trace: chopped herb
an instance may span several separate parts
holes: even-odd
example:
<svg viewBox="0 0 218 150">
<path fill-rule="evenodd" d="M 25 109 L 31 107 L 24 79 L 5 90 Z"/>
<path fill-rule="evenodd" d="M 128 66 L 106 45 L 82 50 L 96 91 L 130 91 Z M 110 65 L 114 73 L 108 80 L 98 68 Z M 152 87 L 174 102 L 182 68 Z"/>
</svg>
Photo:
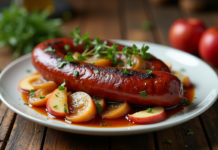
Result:
<svg viewBox="0 0 218 150">
<path fill-rule="evenodd" d="M 106 126 L 106 123 L 100 123 L 101 126 Z"/>
<path fill-rule="evenodd" d="M 34 91 L 35 90 L 31 89 L 29 95 L 31 98 L 34 97 Z"/>
<path fill-rule="evenodd" d="M 152 108 L 148 108 L 147 111 L 149 113 L 153 112 L 152 111 Z"/>
<path fill-rule="evenodd" d="M 131 73 L 126 69 L 128 68 L 125 68 L 124 73 L 127 74 L 133 74 Z"/>
<path fill-rule="evenodd" d="M 70 62 L 74 62 L 75 60 L 73 57 L 73 53 L 72 52 L 68 52 L 66 56 L 65 55 L 65 60 Z"/>
<path fill-rule="evenodd" d="M 38 133 L 41 132 L 39 129 L 37 131 Z"/>
<path fill-rule="evenodd" d="M 64 108 L 64 112 L 67 113 L 67 110 L 65 106 Z"/>
<path fill-rule="evenodd" d="M 168 138 L 167 143 L 172 144 L 172 140 L 170 138 L 169 140 Z"/>
<path fill-rule="evenodd" d="M 145 90 L 140 92 L 139 92 L 142 97 L 145 98 L 146 98 L 147 94 Z"/>
<path fill-rule="evenodd" d="M 66 84 L 64 79 L 64 82 L 57 88 L 60 90 L 64 90 L 65 88 L 65 84 Z"/>
<path fill-rule="evenodd" d="M 78 77 L 79 73 L 79 71 L 74 71 L 73 76 L 74 77 Z"/>
<path fill-rule="evenodd" d="M 194 97 L 194 99 L 197 99 L 197 97 Z"/>
<path fill-rule="evenodd" d="M 183 100 L 179 102 L 181 103 L 179 104 L 186 105 L 190 105 L 190 101 L 188 100 Z"/>
<path fill-rule="evenodd" d="M 64 103 L 64 106 L 66 106 L 66 103 Z"/>
<path fill-rule="evenodd" d="M 52 107 L 55 108 L 58 106 L 56 105 L 54 106 Z"/>
<path fill-rule="evenodd" d="M 55 49 L 51 48 L 53 47 L 49 47 L 45 49 L 44 48 L 44 52 L 55 52 Z"/>
<path fill-rule="evenodd" d="M 57 61 L 59 61 L 59 62 L 63 60 L 60 58 L 58 58 Z"/>
<path fill-rule="evenodd" d="M 81 55 L 80 55 L 76 58 L 80 61 L 85 61 L 86 60 L 85 57 L 84 57 Z"/>
<path fill-rule="evenodd" d="M 56 97 L 59 97 L 57 96 L 59 95 L 55 94 Z"/>
<path fill-rule="evenodd" d="M 91 65 L 95 65 L 95 63 L 88 63 Z"/>
<path fill-rule="evenodd" d="M 150 75 L 151 73 L 152 75 L 152 70 L 145 70 L 148 72 L 146 73 Z"/>
<path fill-rule="evenodd" d="M 183 68 L 180 69 L 181 72 L 185 72 L 186 70 Z"/>
<path fill-rule="evenodd" d="M 95 99 L 93 99 L 96 105 L 97 112 L 100 114 L 101 113 L 103 109 L 99 103 L 97 103 L 99 102 L 95 100 Z"/>
<path fill-rule="evenodd" d="M 71 46 L 70 48 L 70 45 L 64 45 L 64 49 L 67 51 L 70 50 Z"/>
<path fill-rule="evenodd" d="M 93 71 L 97 74 L 99 74 L 99 70 L 95 70 Z"/>
<path fill-rule="evenodd" d="M 58 68 L 62 68 L 63 66 L 67 64 L 67 62 L 63 61 L 61 63 L 60 61 L 57 65 Z"/>
<path fill-rule="evenodd" d="M 43 99 L 45 98 L 45 96 L 41 96 L 38 98 Z"/>
<path fill-rule="evenodd" d="M 24 103 L 24 105 L 28 105 L 30 103 Z"/>
<path fill-rule="evenodd" d="M 27 69 L 26 71 L 27 73 L 31 73 L 31 70 Z"/>
<path fill-rule="evenodd" d="M 118 66 L 122 67 L 123 65 L 124 67 L 124 61 L 120 60 L 117 61 Z"/>
<path fill-rule="evenodd" d="M 187 134 L 188 135 L 193 135 L 194 133 L 190 128 L 189 131 Z"/>
</svg>

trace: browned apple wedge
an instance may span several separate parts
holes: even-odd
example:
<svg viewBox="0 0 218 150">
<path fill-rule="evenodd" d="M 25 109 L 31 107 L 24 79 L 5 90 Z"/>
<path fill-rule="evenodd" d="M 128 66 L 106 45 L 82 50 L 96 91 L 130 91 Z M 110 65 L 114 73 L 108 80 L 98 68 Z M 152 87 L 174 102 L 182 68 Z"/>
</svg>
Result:
<svg viewBox="0 0 218 150">
<path fill-rule="evenodd" d="M 90 120 L 95 117 L 95 116 L 97 113 L 96 106 L 93 100 L 87 93 L 83 92 L 74 92 L 76 93 L 71 94 L 69 101 L 70 110 L 70 114 L 66 116 L 66 119 L 73 122 L 85 122 Z"/>
<path fill-rule="evenodd" d="M 50 96 L 46 104 L 46 107 L 49 113 L 54 116 L 59 117 L 63 117 L 69 114 L 68 106 L 67 93 L 67 89 L 65 88 L 64 90 L 60 90 L 58 89 L 54 90 Z"/>
<path fill-rule="evenodd" d="M 131 111 L 131 109 L 130 105 L 126 102 L 122 103 L 112 103 L 107 106 L 100 115 L 103 119 L 111 119 L 118 118 L 125 115 Z"/>
<path fill-rule="evenodd" d="M 41 78 L 42 76 L 38 74 L 33 74 L 31 75 L 26 77 L 21 80 L 19 84 L 19 88 L 22 90 L 26 91 L 30 91 L 30 90 L 35 88 L 33 86 L 32 83 L 38 81 L 36 80 L 41 80 Z"/>
<path fill-rule="evenodd" d="M 146 124 L 158 122 L 162 120 L 166 117 L 166 115 L 165 111 L 163 107 L 155 107 L 149 110 L 146 110 L 135 113 L 131 115 L 128 115 L 129 118 L 132 122 L 140 124 Z"/>
</svg>

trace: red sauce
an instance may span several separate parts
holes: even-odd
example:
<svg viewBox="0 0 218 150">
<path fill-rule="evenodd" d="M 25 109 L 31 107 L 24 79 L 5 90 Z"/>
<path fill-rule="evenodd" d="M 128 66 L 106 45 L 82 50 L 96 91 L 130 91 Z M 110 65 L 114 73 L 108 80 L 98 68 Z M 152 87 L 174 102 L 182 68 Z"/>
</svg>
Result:
<svg viewBox="0 0 218 150">
<path fill-rule="evenodd" d="M 73 123 L 71 124 L 78 125 L 89 127 L 119 127 L 132 126 L 137 125 L 128 120 L 129 119 L 125 116 L 126 117 L 121 117 L 117 119 L 107 120 L 109 119 L 102 119 L 102 118 L 98 116 L 93 119 L 87 122 L 83 123 Z M 71 122 L 64 119 L 66 118 L 58 118 L 51 115 L 47 112 L 45 107 L 36 107 L 29 104 L 28 108 L 29 107 L 31 108 L 40 114 L 44 115 L 48 117 L 48 119 L 51 119 L 65 122 L 70 124 Z M 174 115 L 182 111 L 186 106 L 180 105 L 178 105 L 173 108 L 164 109 L 166 110 L 166 116 L 165 120 Z M 194 86 L 189 86 L 191 87 L 184 87 L 184 96 L 186 98 L 192 103 L 194 99 Z M 21 91 L 22 95 L 22 97 L 25 103 L 28 103 L 29 95 L 29 93 L 24 92 L 26 91 Z M 132 106 L 132 113 L 142 110 L 145 110 L 146 108 L 147 107 Z"/>
</svg>

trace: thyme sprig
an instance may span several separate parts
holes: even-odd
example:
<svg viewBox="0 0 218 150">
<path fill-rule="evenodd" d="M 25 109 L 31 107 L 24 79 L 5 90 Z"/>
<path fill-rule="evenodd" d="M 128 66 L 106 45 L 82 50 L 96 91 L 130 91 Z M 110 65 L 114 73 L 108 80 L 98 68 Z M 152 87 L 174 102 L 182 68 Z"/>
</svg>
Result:
<svg viewBox="0 0 218 150">
<path fill-rule="evenodd" d="M 118 45 L 114 43 L 113 44 L 112 46 L 108 46 L 106 41 L 101 42 L 98 37 L 93 40 L 90 40 L 89 38 L 89 34 L 87 33 L 82 36 L 80 36 L 80 31 L 78 27 L 77 26 L 70 34 L 70 35 L 73 39 L 75 45 L 78 45 L 83 44 L 85 48 L 84 52 L 80 55 L 79 55 L 77 59 L 80 61 L 85 61 L 87 56 L 102 57 L 103 57 L 106 59 L 111 59 L 112 63 L 113 66 L 117 64 L 118 60 L 117 59 L 116 54 L 124 54 L 127 59 L 127 63 L 131 66 L 135 63 L 131 62 L 131 56 L 134 55 L 141 55 L 142 57 L 142 59 L 149 59 L 151 58 L 151 54 L 147 52 L 149 48 L 148 46 L 143 45 L 141 49 L 138 49 L 136 45 L 134 43 L 132 47 L 133 48 L 124 47 L 121 52 L 118 49 Z"/>
</svg>

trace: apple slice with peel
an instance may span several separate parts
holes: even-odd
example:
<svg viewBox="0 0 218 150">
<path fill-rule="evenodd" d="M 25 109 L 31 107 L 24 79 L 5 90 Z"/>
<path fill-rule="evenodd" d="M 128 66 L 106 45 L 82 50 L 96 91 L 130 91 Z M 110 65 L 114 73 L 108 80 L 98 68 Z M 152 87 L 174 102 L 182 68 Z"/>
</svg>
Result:
<svg viewBox="0 0 218 150">
<path fill-rule="evenodd" d="M 91 96 L 84 92 L 76 92 L 72 94 L 71 95 L 69 101 L 70 110 L 70 114 L 66 116 L 66 119 L 73 122 L 85 122 L 90 120 L 95 117 L 95 116 L 97 113 L 96 106 Z"/>
<path fill-rule="evenodd" d="M 58 88 L 52 92 L 46 104 L 47 111 L 52 115 L 58 117 L 63 117 L 69 114 L 68 106 L 67 93 L 67 88 L 63 89 L 65 90 L 59 90 Z"/>
<path fill-rule="evenodd" d="M 131 109 L 130 105 L 126 102 L 122 103 L 112 103 L 107 106 L 100 115 L 103 119 L 113 119 L 118 118 L 125 115 L 131 111 Z"/>
<path fill-rule="evenodd" d="M 185 76 L 179 72 L 175 71 L 172 71 L 173 75 L 177 76 L 181 81 L 183 84 L 183 85 L 187 87 L 191 85 L 191 82 L 188 76 Z"/>
<path fill-rule="evenodd" d="M 31 84 L 35 90 L 40 89 L 53 89 L 53 90 L 57 88 L 58 86 L 55 82 L 51 81 L 46 82 L 41 83 L 35 82 L 31 83 Z"/>
<path fill-rule="evenodd" d="M 41 76 L 42 77 L 40 74 L 33 74 L 31 75 L 26 77 L 22 79 L 19 83 L 19 88 L 22 90 L 26 91 L 30 91 L 30 90 L 35 88 L 32 86 L 33 81 L 34 82 L 36 82 L 37 80 L 41 80 Z M 38 81 L 39 82 L 40 82 L 42 81 Z"/>
<path fill-rule="evenodd" d="M 165 111 L 163 107 L 157 106 L 159 107 L 155 107 L 151 109 L 151 112 L 148 112 L 148 110 L 144 110 L 144 111 L 137 112 L 131 115 L 128 115 L 129 118 L 132 122 L 140 124 L 146 124 L 158 122 L 162 120 L 166 117 L 166 115 Z"/>
</svg>

